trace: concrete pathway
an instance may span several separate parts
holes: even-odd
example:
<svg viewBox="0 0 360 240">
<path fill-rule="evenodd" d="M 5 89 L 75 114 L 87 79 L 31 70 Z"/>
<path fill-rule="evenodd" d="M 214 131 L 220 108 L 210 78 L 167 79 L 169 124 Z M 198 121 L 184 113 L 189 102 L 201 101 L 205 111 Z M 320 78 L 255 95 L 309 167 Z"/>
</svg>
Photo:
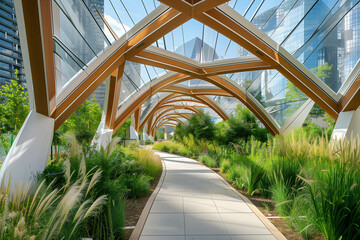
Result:
<svg viewBox="0 0 360 240">
<path fill-rule="evenodd" d="M 176 155 L 161 152 L 157 152 L 163 159 L 165 166 L 165 178 L 152 206 L 141 234 L 140 240 L 232 240 L 265 240 L 276 239 L 264 224 L 242 199 L 225 184 L 216 173 L 194 160 Z"/>
</svg>

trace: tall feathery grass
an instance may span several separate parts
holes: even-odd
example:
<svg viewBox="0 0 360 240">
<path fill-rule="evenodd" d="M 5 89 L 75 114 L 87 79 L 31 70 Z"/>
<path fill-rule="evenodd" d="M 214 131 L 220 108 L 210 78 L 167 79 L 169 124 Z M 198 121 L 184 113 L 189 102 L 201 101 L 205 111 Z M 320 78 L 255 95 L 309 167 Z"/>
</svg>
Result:
<svg viewBox="0 0 360 240">
<path fill-rule="evenodd" d="M 154 153 L 152 150 L 148 149 L 140 149 L 134 152 L 134 156 L 139 163 L 144 166 L 144 172 L 149 176 L 153 178 L 159 176 L 162 170 L 162 164 L 160 156 Z"/>
<path fill-rule="evenodd" d="M 316 136 L 300 129 L 293 132 L 286 136 L 278 136 L 271 138 L 265 143 L 258 141 L 252 138 L 248 141 L 241 141 L 237 144 L 232 143 L 228 146 L 219 146 L 210 141 L 196 141 L 190 136 L 184 137 L 180 144 L 190 150 L 191 156 L 200 156 L 200 160 L 209 166 L 208 158 L 219 160 L 220 170 L 229 179 L 233 181 L 233 185 L 246 190 L 249 195 L 260 194 L 265 197 L 274 199 L 275 207 L 280 216 L 286 216 L 286 222 L 306 238 L 322 234 L 327 240 L 344 239 L 360 239 L 360 142 L 358 138 L 350 138 L 353 140 L 343 140 L 335 142 L 330 141 L 327 133 Z M 179 143 L 162 143 L 162 145 L 154 145 L 154 149 L 179 153 Z"/>
<path fill-rule="evenodd" d="M 30 190 L 31 183 L 26 184 L 20 183 L 13 189 L 11 189 L 11 179 L 5 187 L 4 184 L 0 186 L 0 239 L 52 239 L 58 236 L 63 236 L 67 239 L 85 237 L 87 232 L 83 232 L 80 226 L 86 222 L 86 220 L 97 215 L 108 199 L 104 195 L 94 199 L 85 195 L 94 187 L 94 183 L 102 174 L 94 169 L 88 173 L 71 184 L 67 184 L 61 188 L 52 188 L 54 181 L 45 187 L 45 180 L 39 183 L 34 192 Z M 67 179 L 71 179 L 71 173 L 65 169 Z"/>
</svg>

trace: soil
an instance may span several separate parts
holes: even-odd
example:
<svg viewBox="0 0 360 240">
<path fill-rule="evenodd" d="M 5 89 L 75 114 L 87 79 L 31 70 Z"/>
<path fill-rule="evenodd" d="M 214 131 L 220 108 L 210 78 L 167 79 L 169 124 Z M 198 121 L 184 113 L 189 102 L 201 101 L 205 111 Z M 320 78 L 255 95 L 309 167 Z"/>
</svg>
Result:
<svg viewBox="0 0 360 240">
<path fill-rule="evenodd" d="M 149 198 L 155 189 L 159 181 L 161 174 L 159 176 L 155 178 L 153 182 L 151 184 L 151 189 L 149 193 L 145 196 L 141 198 L 137 199 L 131 199 L 127 200 L 126 206 L 125 209 L 125 226 L 127 227 L 131 227 L 136 226 L 138 220 Z M 124 239 L 129 239 L 132 233 L 133 229 L 126 229 L 124 232 Z"/>
</svg>

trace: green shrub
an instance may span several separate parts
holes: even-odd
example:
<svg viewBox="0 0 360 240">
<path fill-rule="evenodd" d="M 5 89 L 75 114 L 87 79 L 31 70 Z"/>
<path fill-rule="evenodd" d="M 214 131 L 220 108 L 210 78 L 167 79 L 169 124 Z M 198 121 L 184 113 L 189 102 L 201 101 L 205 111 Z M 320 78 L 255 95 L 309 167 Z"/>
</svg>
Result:
<svg viewBox="0 0 360 240">
<path fill-rule="evenodd" d="M 199 159 L 201 163 L 203 163 L 210 167 L 211 168 L 216 168 L 218 165 L 216 159 L 213 158 L 206 154 L 202 155 L 201 155 Z"/>
<path fill-rule="evenodd" d="M 145 145 L 153 145 L 154 143 L 154 142 L 150 140 L 146 140 L 145 143 Z"/>
<path fill-rule="evenodd" d="M 62 162 L 57 162 L 59 163 L 54 163 L 47 166 L 43 172 L 40 177 L 41 179 L 45 179 L 47 185 L 53 182 L 54 180 L 54 183 L 53 183 L 55 187 L 60 187 L 64 185 L 65 185 L 66 180 L 65 179 L 63 166 Z"/>
<path fill-rule="evenodd" d="M 255 163 L 251 163 L 249 167 L 247 168 L 245 172 L 245 176 L 241 179 L 243 179 L 244 186 L 247 188 L 247 192 L 249 195 L 253 195 L 261 191 L 261 186 L 262 182 L 266 176 L 265 171 L 263 168 Z"/>
<path fill-rule="evenodd" d="M 238 166 L 234 165 L 232 165 L 227 172 L 225 176 L 227 177 L 225 178 L 231 179 L 229 180 L 235 181 L 235 180 L 240 178 L 242 175 L 243 170 Z"/>
<path fill-rule="evenodd" d="M 130 198 L 139 198 L 144 196 L 148 193 L 150 192 L 150 183 L 152 179 L 151 177 L 142 174 L 140 175 L 124 175 L 121 177 L 122 183 L 123 181 L 128 188 L 127 196 Z"/>
<path fill-rule="evenodd" d="M 162 170 L 162 164 L 160 156 L 155 154 L 153 151 L 146 149 L 141 149 L 143 150 L 138 150 L 133 153 L 136 160 L 138 162 L 144 167 L 144 170 L 145 174 L 153 178 L 159 176 Z"/>
<path fill-rule="evenodd" d="M 131 141 L 128 146 L 128 148 L 133 149 L 138 148 L 140 145 L 140 141 Z"/>
<path fill-rule="evenodd" d="M 280 216 L 289 216 L 292 209 L 293 200 L 293 196 L 291 194 L 291 190 L 284 184 L 283 180 L 277 180 L 273 185 L 271 191 L 272 189 L 272 197 L 276 204 L 275 207 Z"/>
<path fill-rule="evenodd" d="M 220 171 L 221 173 L 225 173 L 230 169 L 231 165 L 230 161 L 227 159 L 225 159 L 221 161 L 220 164 Z"/>
</svg>

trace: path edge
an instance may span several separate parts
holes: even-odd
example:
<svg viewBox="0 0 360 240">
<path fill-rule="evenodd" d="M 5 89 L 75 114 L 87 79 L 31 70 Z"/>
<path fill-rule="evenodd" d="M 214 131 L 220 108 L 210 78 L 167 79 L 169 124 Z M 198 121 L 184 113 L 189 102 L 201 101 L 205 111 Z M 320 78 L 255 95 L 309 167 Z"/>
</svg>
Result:
<svg viewBox="0 0 360 240">
<path fill-rule="evenodd" d="M 259 219 L 268 229 L 273 235 L 276 239 L 281 240 L 287 240 L 285 236 L 280 232 L 280 230 L 275 227 L 263 214 L 247 197 L 243 195 L 239 192 L 222 177 L 216 172 L 204 164 L 199 161 L 197 161 L 209 169 L 219 178 L 220 178 L 223 183 L 228 187 L 244 201 L 247 205 L 255 214 Z"/>
<path fill-rule="evenodd" d="M 161 157 L 162 167 L 162 173 L 160 177 L 159 181 L 154 191 L 149 198 L 144 208 L 136 225 L 129 239 L 130 240 L 138 240 L 140 237 L 147 219 L 149 215 L 151 209 L 156 197 L 162 186 L 166 175 L 166 166 L 162 158 Z M 154 151 L 158 156 L 157 151 L 151 150 Z"/>
</svg>

